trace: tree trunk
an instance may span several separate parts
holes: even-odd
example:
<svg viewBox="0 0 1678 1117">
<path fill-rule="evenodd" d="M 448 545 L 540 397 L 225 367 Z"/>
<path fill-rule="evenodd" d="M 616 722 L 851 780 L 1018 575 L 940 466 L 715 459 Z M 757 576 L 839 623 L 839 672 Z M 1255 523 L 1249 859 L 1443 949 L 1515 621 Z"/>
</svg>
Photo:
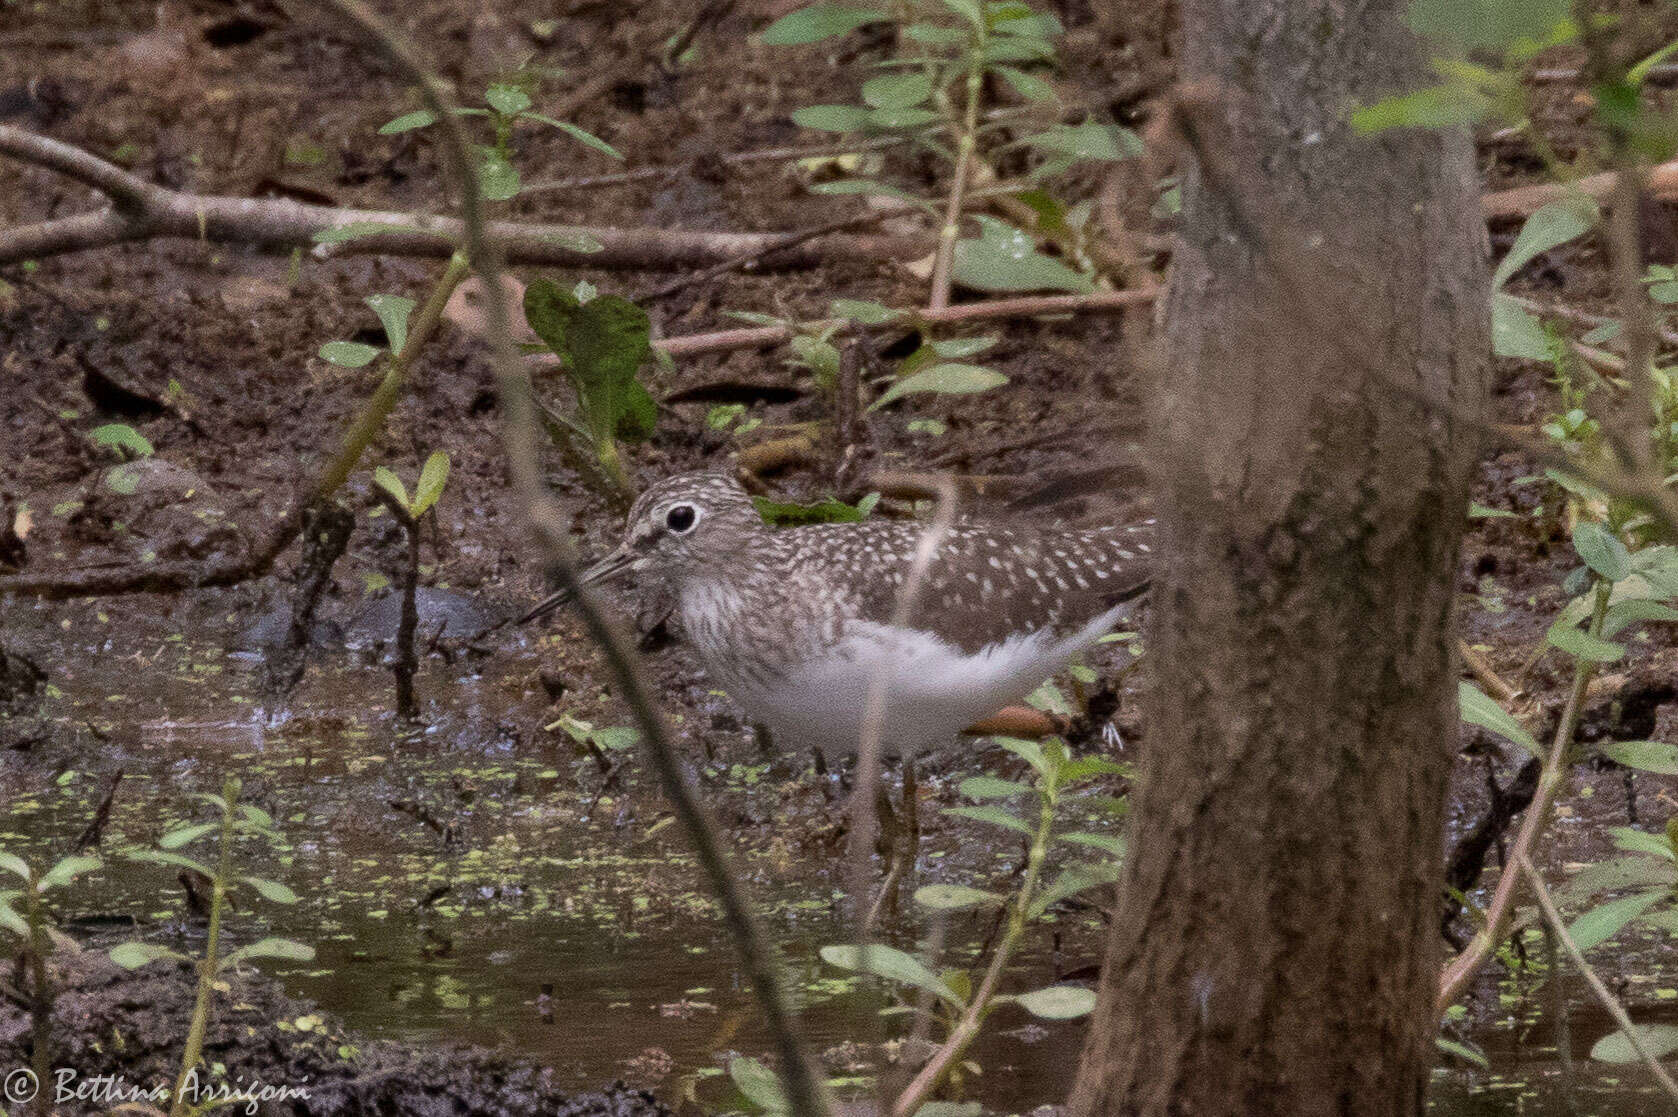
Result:
<svg viewBox="0 0 1678 1117">
<path fill-rule="evenodd" d="M 1303 0 L 1183 0 L 1183 79 L 1217 106 L 1227 137 L 1184 168 L 1184 229 L 1167 309 L 1168 379 L 1152 393 L 1163 573 L 1155 583 L 1147 737 L 1119 913 L 1112 928 L 1098 1005 L 1071 1103 L 1072 1114 L 1420 1114 L 1432 1058 L 1445 789 L 1458 732 L 1452 655 L 1454 578 L 1489 362 L 1488 280 L 1471 145 L 1466 134 L 1405 130 L 1360 138 L 1346 123 L 1352 107 L 1428 83 L 1424 49 L 1400 22 L 1405 0 L 1350 4 Z"/>
</svg>

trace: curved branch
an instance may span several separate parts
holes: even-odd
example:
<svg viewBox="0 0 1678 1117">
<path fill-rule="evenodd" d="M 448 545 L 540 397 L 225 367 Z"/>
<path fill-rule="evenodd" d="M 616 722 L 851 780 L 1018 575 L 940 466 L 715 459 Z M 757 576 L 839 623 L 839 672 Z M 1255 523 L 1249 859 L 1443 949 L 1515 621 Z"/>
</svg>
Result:
<svg viewBox="0 0 1678 1117">
<path fill-rule="evenodd" d="M 117 209 L 0 230 L 0 265 L 141 239 L 171 237 L 313 249 L 323 255 L 374 254 L 447 258 L 468 236 L 466 221 L 450 216 L 312 205 L 291 200 L 190 194 L 150 184 L 74 146 L 9 125 L 0 125 L 0 154 L 58 171 L 107 195 Z M 877 262 L 883 259 L 914 259 L 931 251 L 931 238 L 835 233 L 788 246 L 787 234 L 606 227 L 497 221 L 484 224 L 483 235 L 510 263 L 625 270 L 706 267 L 741 258 L 767 257 L 761 267 L 797 268 L 835 259 Z M 326 246 L 317 241 L 318 234 L 351 226 L 385 226 L 389 229 Z"/>
</svg>

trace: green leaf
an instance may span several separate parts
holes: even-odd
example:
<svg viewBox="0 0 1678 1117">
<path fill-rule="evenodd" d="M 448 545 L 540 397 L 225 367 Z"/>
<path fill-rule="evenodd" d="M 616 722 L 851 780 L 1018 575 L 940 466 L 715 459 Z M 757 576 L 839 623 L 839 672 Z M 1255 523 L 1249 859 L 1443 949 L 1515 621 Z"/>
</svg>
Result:
<svg viewBox="0 0 1678 1117">
<path fill-rule="evenodd" d="M 1678 611 L 1659 602 L 1645 599 L 1629 599 L 1612 604 L 1605 612 L 1602 633 L 1605 638 L 1611 638 L 1633 624 L 1651 621 L 1678 621 Z"/>
<path fill-rule="evenodd" d="M 996 744 L 1024 760 L 1040 775 L 1047 776 L 1052 768 L 1042 745 L 1037 741 L 1019 738 L 1001 736 L 994 738 Z"/>
<path fill-rule="evenodd" d="M 1093 1010 L 1096 1000 L 1095 991 L 1079 986 L 1062 984 L 1048 987 L 1016 996 L 1015 1001 L 1029 1012 L 1040 1018 L 1054 1020 L 1074 1019 L 1086 1015 Z"/>
<path fill-rule="evenodd" d="M 1056 880 L 1034 897 L 1027 911 L 1028 919 L 1036 919 L 1056 903 L 1094 887 L 1116 883 L 1120 875 L 1120 866 L 1115 860 L 1106 860 L 1096 863 L 1070 866 L 1059 875 Z"/>
<path fill-rule="evenodd" d="M 207 834 L 219 829 L 221 822 L 209 822 L 180 828 L 164 834 L 158 841 L 159 847 L 166 850 L 177 849 Z"/>
<path fill-rule="evenodd" d="M 102 860 L 95 856 L 67 856 L 55 864 L 38 882 L 38 891 L 42 892 L 69 884 L 78 875 L 102 868 Z"/>
<path fill-rule="evenodd" d="M 532 103 L 530 98 L 525 91 L 515 86 L 502 84 L 494 84 L 489 86 L 485 93 L 485 102 L 497 112 L 504 116 L 514 116 L 529 109 Z"/>
<path fill-rule="evenodd" d="M 829 2 L 818 2 L 792 12 L 775 21 L 761 34 L 761 41 L 767 45 L 802 45 L 845 34 L 865 24 L 890 19 L 888 15 L 876 10 Z"/>
<path fill-rule="evenodd" d="M 1616 1031 L 1595 1043 L 1590 1052 L 1591 1058 L 1601 1062 L 1616 1064 L 1630 1064 L 1642 1062 L 1642 1058 L 1624 1032 Z M 1634 1025 L 1638 1037 L 1654 1058 L 1661 1059 L 1678 1050 L 1678 1026 L 1662 1024 Z"/>
<path fill-rule="evenodd" d="M 1100 849 L 1119 859 L 1123 859 L 1126 852 L 1125 842 L 1121 837 L 1083 832 L 1068 832 L 1056 836 L 1056 841 Z"/>
<path fill-rule="evenodd" d="M 20 856 L 0 850 L 0 868 L 12 873 L 25 881 L 30 879 L 31 873 L 28 865 Z"/>
<path fill-rule="evenodd" d="M 313 947 L 296 941 L 277 937 L 267 937 L 233 951 L 220 961 L 217 970 L 225 970 L 244 962 L 257 959 L 306 962 L 314 959 L 316 953 Z"/>
<path fill-rule="evenodd" d="M 942 0 L 946 7 L 964 17 L 976 27 L 983 27 L 985 22 L 980 0 Z"/>
<path fill-rule="evenodd" d="M 917 107 L 907 108 L 884 108 L 871 110 L 867 118 L 867 124 L 872 127 L 887 130 L 915 128 L 939 120 L 938 114 L 930 110 Z"/>
<path fill-rule="evenodd" d="M 977 800 L 1008 798 L 1029 793 L 1033 790 L 1028 785 L 991 776 L 977 776 L 964 779 L 959 786 L 959 793 L 965 797 Z"/>
<path fill-rule="evenodd" d="M 780 527 L 827 523 L 855 523 L 866 519 L 868 511 L 860 505 L 852 506 L 832 497 L 815 503 L 776 502 L 767 498 L 753 496 L 753 504 L 761 518 L 769 525 Z"/>
<path fill-rule="evenodd" d="M 1494 103 L 1484 94 L 1458 83 L 1447 83 L 1386 98 L 1374 104 L 1358 108 L 1350 116 L 1355 132 L 1367 134 L 1398 127 L 1440 128 L 1479 123 L 1489 115 Z"/>
<path fill-rule="evenodd" d="M 1575 549 L 1588 566 L 1607 581 L 1613 583 L 1626 579 L 1630 572 L 1629 554 L 1625 545 L 1599 522 L 1582 519 L 1574 528 L 1573 543 Z"/>
<path fill-rule="evenodd" d="M 873 944 L 866 947 L 847 945 L 833 945 L 822 947 L 819 953 L 824 962 L 842 969 L 868 973 L 888 980 L 922 989 L 959 1008 L 965 1007 L 965 1001 L 952 988 L 912 955 L 888 946 Z"/>
<path fill-rule="evenodd" d="M 406 342 L 408 320 L 416 304 L 414 300 L 399 296 L 380 294 L 367 297 L 366 301 L 379 318 L 385 330 L 391 352 L 396 353 L 402 350 Z"/>
<path fill-rule="evenodd" d="M 962 806 L 943 809 L 944 814 L 1000 826 L 1030 836 L 1034 832 L 1027 824 L 1001 807 L 989 804 L 974 806 Z"/>
<path fill-rule="evenodd" d="M 0 893 L 0 930 L 4 930 L 24 939 L 28 939 L 32 936 L 27 923 L 12 906 L 9 897 L 16 893 Z"/>
<path fill-rule="evenodd" d="M 1021 292 L 1039 290 L 1091 291 L 1093 287 L 1090 279 L 1061 262 L 1038 252 L 1031 237 L 1016 227 L 994 218 L 978 216 L 982 234 L 977 238 L 963 238 L 955 243 L 952 274 L 957 282 L 976 290 Z"/>
<path fill-rule="evenodd" d="M 928 345 L 936 356 L 945 360 L 954 360 L 976 355 L 993 347 L 1000 339 L 995 335 L 982 335 L 972 337 L 952 338 L 928 342 Z"/>
<path fill-rule="evenodd" d="M 994 68 L 1025 100 L 1033 102 L 1057 102 L 1058 98 L 1051 84 L 1041 78 L 1011 66 L 1000 65 Z"/>
<path fill-rule="evenodd" d="M 1522 747 L 1534 756 L 1540 756 L 1541 750 L 1536 740 L 1519 723 L 1491 698 L 1470 682 L 1459 681 L 1459 704 L 1461 720 L 1488 730 Z"/>
<path fill-rule="evenodd" d="M 1541 323 L 1510 296 L 1498 290 L 1492 294 L 1492 333 L 1494 354 L 1503 357 L 1548 362 L 1551 355 L 1551 342 Z"/>
<path fill-rule="evenodd" d="M 932 23 L 913 23 L 902 29 L 902 35 L 911 41 L 934 46 L 946 46 L 968 43 L 971 33 L 960 29 Z"/>
<path fill-rule="evenodd" d="M 1565 883 L 1553 890 L 1557 904 L 1583 903 L 1600 892 L 1622 890 L 1660 884 L 1669 888 L 1678 883 L 1678 868 L 1671 858 L 1669 849 L 1667 857 L 1651 857 L 1642 853 L 1614 858 L 1586 866 Z"/>
<path fill-rule="evenodd" d="M 127 856 L 132 860 L 184 868 L 201 874 L 206 877 L 212 877 L 212 872 L 208 867 L 195 859 L 184 855 L 160 850 L 142 849 L 128 852 Z"/>
<path fill-rule="evenodd" d="M 958 363 L 940 363 L 895 382 L 869 407 L 869 411 L 877 410 L 906 395 L 924 392 L 948 394 L 965 394 L 985 391 L 1007 383 L 1007 376 L 985 367 Z"/>
<path fill-rule="evenodd" d="M 1586 951 L 1613 937 L 1627 924 L 1671 894 L 1670 890 L 1663 888 L 1640 893 L 1603 903 L 1580 916 L 1569 925 L 1568 933 L 1580 951 Z"/>
<path fill-rule="evenodd" d="M 1023 142 L 1040 151 L 1063 157 L 1071 161 L 1095 160 L 1100 161 L 1117 161 L 1142 155 L 1144 149 L 1140 139 L 1133 131 L 1117 126 L 1089 122 L 1077 125 L 1057 125 L 1029 137 Z"/>
<path fill-rule="evenodd" d="M 999 905 L 1006 902 L 1007 897 L 996 893 L 966 886 L 947 884 L 935 884 L 921 887 L 914 894 L 915 902 L 928 909 L 949 911 L 966 910 L 977 907 Z"/>
<path fill-rule="evenodd" d="M 265 899 L 275 903 L 292 904 L 298 902 L 298 896 L 292 889 L 282 883 L 254 876 L 243 876 L 239 879 L 249 886 Z"/>
<path fill-rule="evenodd" d="M 134 457 L 140 458 L 152 456 L 155 451 L 152 443 L 132 427 L 126 424 L 115 423 L 102 425 L 89 432 L 87 437 L 96 445 L 118 450 Z"/>
<path fill-rule="evenodd" d="M 411 513 L 416 519 L 434 506 L 444 491 L 450 472 L 450 458 L 447 452 L 439 450 L 432 453 L 423 465 L 416 487 L 414 503 Z"/>
<path fill-rule="evenodd" d="M 1653 741 L 1625 741 L 1598 745 L 1600 751 L 1611 759 L 1627 767 L 1663 775 L 1678 775 L 1678 745 Z"/>
<path fill-rule="evenodd" d="M 393 471 L 383 466 L 377 466 L 373 473 L 375 484 L 391 496 L 394 501 L 405 511 L 410 507 L 406 488 L 404 483 Z"/>
<path fill-rule="evenodd" d="M 1435 1041 L 1436 1049 L 1451 1054 L 1485 1070 L 1490 1070 L 1491 1066 L 1483 1053 L 1476 1048 L 1462 1042 L 1442 1036 L 1436 1036 Z"/>
<path fill-rule="evenodd" d="M 1568 20 L 1571 10 L 1570 0 L 1412 0 L 1406 22 L 1419 34 L 1471 50 L 1480 49 L 1501 51 L 1525 42 L 1536 42 L 1549 38 L 1558 26 Z"/>
<path fill-rule="evenodd" d="M 770 1115 L 781 1115 L 789 1112 L 789 1107 L 781 1081 L 776 1073 L 757 1060 L 747 1057 L 738 1057 L 730 1061 L 728 1071 L 736 1086 L 749 1102 Z"/>
<path fill-rule="evenodd" d="M 485 200 L 496 201 L 509 200 L 518 194 L 521 185 L 519 173 L 516 168 L 506 156 L 494 148 L 482 148 L 478 169 L 480 194 Z"/>
<path fill-rule="evenodd" d="M 1071 760 L 1062 769 L 1060 778 L 1063 785 L 1071 785 L 1098 775 L 1128 776 L 1132 773 L 1130 768 L 1101 756 L 1094 755 Z"/>
<path fill-rule="evenodd" d="M 1651 854 L 1671 862 L 1675 859 L 1673 846 L 1664 835 L 1655 835 L 1630 827 L 1616 827 L 1609 830 L 1616 847 L 1627 851 Z"/>
<path fill-rule="evenodd" d="M 321 346 L 318 353 L 321 358 L 337 366 L 348 368 L 361 368 L 372 362 L 378 356 L 380 349 L 363 343 L 343 341 L 332 341 Z"/>
<path fill-rule="evenodd" d="M 437 116 L 429 110 L 418 110 L 397 117 L 387 122 L 378 129 L 378 134 L 387 135 L 400 133 L 428 126 L 436 122 Z"/>
<path fill-rule="evenodd" d="M 889 74 L 870 79 L 861 86 L 861 96 L 865 103 L 876 109 L 904 109 L 920 105 L 932 95 L 933 87 L 930 75 L 922 70 L 912 70 L 905 72 Z"/>
<path fill-rule="evenodd" d="M 1493 278 L 1493 288 L 1502 287 L 1514 273 L 1537 256 L 1586 233 L 1596 224 L 1599 215 L 1596 203 L 1587 197 L 1578 197 L 1550 203 L 1537 210 L 1524 224 L 1515 242 L 1498 266 Z"/>
<path fill-rule="evenodd" d="M 841 299 L 833 299 L 830 305 L 830 312 L 834 317 L 847 318 L 861 325 L 880 325 L 889 322 L 902 315 L 903 311 L 892 308 L 876 302 Z"/>
<path fill-rule="evenodd" d="M 650 348 L 650 323 L 643 309 L 617 295 L 601 295 L 583 304 L 571 293 L 544 279 L 533 283 L 525 293 L 525 313 L 528 324 L 560 359 L 577 392 L 581 417 L 597 448 L 608 444 L 628 415 L 640 422 L 656 421 L 656 406 L 644 392 L 636 393 L 636 373 Z"/>
<path fill-rule="evenodd" d="M 1564 624 L 1555 624 L 1546 634 L 1549 643 L 1575 658 L 1591 662 L 1608 663 L 1620 659 L 1626 652 L 1625 646 L 1592 636 L 1582 629 Z"/>
<path fill-rule="evenodd" d="M 831 104 L 802 107 L 791 114 L 793 121 L 802 127 L 816 130 L 842 133 L 862 130 L 868 125 L 871 115 L 871 110 L 855 106 Z"/>
<path fill-rule="evenodd" d="M 624 155 L 612 145 L 590 132 L 574 124 L 535 114 L 525 114 L 530 118 L 535 119 L 554 127 L 586 146 L 603 153 L 622 162 Z"/>
<path fill-rule="evenodd" d="M 129 942 L 118 945 L 109 951 L 108 955 L 114 963 L 126 969 L 138 969 L 152 962 L 164 960 L 183 962 L 192 962 L 191 958 L 184 954 L 160 945 L 140 942 Z"/>
</svg>

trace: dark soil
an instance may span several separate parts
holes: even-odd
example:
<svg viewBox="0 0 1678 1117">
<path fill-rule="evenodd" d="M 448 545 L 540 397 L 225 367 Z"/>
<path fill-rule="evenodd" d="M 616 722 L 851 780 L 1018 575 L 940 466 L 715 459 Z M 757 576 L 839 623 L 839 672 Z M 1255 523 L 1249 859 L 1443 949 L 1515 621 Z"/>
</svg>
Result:
<svg viewBox="0 0 1678 1117">
<path fill-rule="evenodd" d="M 207 1070 L 199 1080 L 199 1100 L 223 1095 L 244 1098 L 232 1111 L 282 1115 L 554 1115 L 558 1117 L 657 1117 L 670 1113 L 649 1094 L 616 1083 L 599 1092 L 577 1093 L 560 1089 L 550 1069 L 531 1062 L 455 1045 L 424 1049 L 359 1037 L 311 1005 L 283 995 L 275 982 L 258 974 L 227 973 L 203 1045 Z M 68 1114 L 104 1112 L 140 1093 L 174 1087 L 186 1023 L 192 1018 L 198 977 L 188 964 L 155 963 L 138 971 L 124 970 L 93 949 L 62 962 L 54 978 L 63 990 L 55 1006 L 51 1044 L 58 1112 Z M 33 1035 L 29 1010 L 0 1000 L 0 1064 L 10 1069 L 31 1065 Z"/>
<path fill-rule="evenodd" d="M 39 572 L 239 554 L 283 512 L 372 387 L 368 375 L 327 365 L 315 353 L 329 339 L 380 340 L 367 294 L 421 295 L 440 267 L 422 260 L 299 257 L 193 242 L 154 242 L 63 256 L 0 274 L 0 569 Z M 9 4 L 0 20 L 0 120 L 73 142 L 166 186 L 212 194 L 279 195 L 367 208 L 448 209 L 435 139 L 426 131 L 381 137 L 378 125 L 415 106 L 411 92 L 351 37 L 305 7 L 258 0 Z M 789 120 L 800 105 L 850 99 L 854 81 L 830 63 L 867 64 L 888 48 L 867 34 L 788 53 L 749 38 L 791 3 L 742 0 L 701 25 L 691 63 L 667 70 L 656 56 L 705 10 L 697 0 L 650 6 L 520 0 L 485 7 L 421 0 L 376 5 L 467 98 L 523 61 L 548 69 L 536 106 L 592 130 L 624 152 L 627 167 L 686 164 L 668 178 L 527 195 L 511 214 L 546 220 L 745 231 L 798 229 L 861 210 L 861 201 L 809 193 L 809 171 L 787 162 L 724 165 L 723 154 L 813 141 Z M 103 784 L 122 765 L 152 765 L 157 781 L 121 794 L 132 837 L 151 839 L 164 802 L 220 784 L 214 756 L 161 754 L 109 692 L 153 687 L 170 635 L 230 646 L 283 609 L 295 547 L 272 577 L 224 591 L 53 604 L 6 601 L 0 645 L 0 805 L 39 793 L 79 767 Z M 471 735 L 433 706 L 434 751 L 459 750 L 461 768 L 505 752 L 566 773 L 562 796 L 546 774 L 474 797 L 490 777 L 455 776 L 410 795 L 393 776 L 354 782 L 361 752 L 398 754 L 409 736 L 381 720 L 372 742 L 350 745 L 330 826 L 361 841 L 423 842 L 448 829 L 450 858 L 492 847 L 507 834 L 475 819 L 487 800 L 543 798 L 560 822 L 608 843 L 651 842 L 661 804 L 631 777 L 610 786 L 550 722 L 562 712 L 609 726 L 626 718 L 576 621 L 561 616 L 544 636 L 494 627 L 430 645 L 434 672 L 488 680 L 491 730 Z M 986 361 L 1010 377 L 1008 388 L 973 397 L 923 398 L 865 418 L 850 488 L 874 468 L 949 467 L 1032 483 L 1124 457 L 1140 433 L 1140 387 L 1120 363 L 1118 318 L 1010 324 Z M 567 1097 L 534 1060 L 362 1039 L 254 976 L 220 995 L 209 1055 L 233 1076 L 316 1088 L 292 1113 L 652 1112 L 647 1096 L 622 1090 Z M 451 452 L 452 480 L 425 540 L 426 581 L 472 598 L 486 619 L 508 616 L 541 596 L 544 578 L 506 494 L 497 399 L 479 340 L 445 327 L 369 459 L 410 478 L 432 449 Z M 1475 500 L 1520 516 L 1475 522 L 1461 568 L 1463 636 L 1555 720 L 1567 680 L 1562 656 L 1539 654 L 1573 558 L 1558 502 L 1517 455 L 1483 462 Z M 718 815 L 768 886 L 825 881 L 836 849 L 831 812 L 807 784 L 786 792 L 787 759 L 758 786 L 729 782 L 761 759 L 750 733 L 679 650 L 654 655 L 656 679 Z M 67 1064 L 148 1084 L 170 1075 L 190 1007 L 188 975 L 159 967 L 122 975 L 92 951 L 65 977 L 55 1037 Z M 331 650 L 367 611 L 361 587 L 392 575 L 403 544 L 388 518 L 374 518 L 365 467 L 345 497 L 359 518 L 289 723 L 330 738 L 391 699 L 376 632 L 349 667 Z M 652 440 L 629 454 L 638 480 L 723 461 L 744 446 L 826 417 L 824 394 L 770 351 L 694 358 L 648 376 L 657 399 L 707 385 L 772 385 L 775 401 L 752 406 L 764 425 L 745 437 L 710 428 L 707 402 L 668 403 Z M 908 305 L 923 297 L 924 282 L 895 263 L 719 277 L 645 304 L 663 335 L 732 327 L 731 310 L 816 318 L 836 296 Z M 1171 77 L 1169 4 L 1128 5 L 1118 17 L 1065 3 L 1068 94 L 1133 125 Z M 1605 827 L 1670 815 L 1671 781 L 1583 766 L 1544 856 L 1549 870 L 1606 855 Z M 1587 741 L 1655 736 L 1678 719 L 1678 647 L 1651 625 L 1630 668 L 1592 686 L 1582 736 Z M 1597 311 L 1608 305 L 1601 248 L 1589 243 L 1548 253 L 1516 278 L 1517 291 Z M 92 208 L 93 194 L 41 169 L 0 162 L 0 224 L 36 221 Z M 1508 787 L 1521 760 L 1466 732 L 1451 829 L 1455 841 L 1489 810 L 1488 777 Z M 619 165 L 547 128 L 517 134 L 518 163 L 527 184 L 615 171 Z M 961 865 L 998 871 L 935 808 L 956 798 L 944 775 L 972 771 L 971 755 L 935 759 L 922 814 Z M 1542 371 L 1510 362 L 1498 371 L 1497 420 L 1531 424 L 1557 406 Z M 553 455 L 545 462 L 591 553 L 617 533 L 616 515 Z M 121 494 L 107 480 L 118 459 L 86 436 L 105 422 L 129 423 L 156 447 Z M 1542 168 L 1519 138 L 1484 136 L 1481 164 L 1488 189 L 1533 181 Z M 1135 470 L 1106 497 L 1051 510 L 1094 518 L 1133 518 L 1146 510 Z M 1588 116 L 1575 86 L 1546 89 L 1547 127 L 1579 137 Z M 634 297 L 674 276 L 576 272 L 552 277 Z M 802 461 L 772 479 L 782 495 L 822 496 L 833 475 Z M 0 1067 L 26 1062 L 25 1017 L 0 1002 Z M 5 839 L 63 852 L 22 814 L 0 817 Z M 686 903 L 644 871 L 655 923 Z M 934 165 L 894 153 L 889 172 L 934 187 Z M 1146 747 L 1146 728 L 1123 701 L 1113 717 L 1128 745 Z M 879 376 L 897 337 L 864 345 L 864 376 Z M 1475 997 L 1481 1023 L 1501 1012 L 1495 972 Z M 943 437 L 908 431 L 910 416 L 947 422 Z M 1069 948 L 1094 952 L 1098 926 Z M 437 886 L 470 893 L 465 872 Z M 1053 1081 L 1031 1101 L 1059 1099 Z"/>
</svg>

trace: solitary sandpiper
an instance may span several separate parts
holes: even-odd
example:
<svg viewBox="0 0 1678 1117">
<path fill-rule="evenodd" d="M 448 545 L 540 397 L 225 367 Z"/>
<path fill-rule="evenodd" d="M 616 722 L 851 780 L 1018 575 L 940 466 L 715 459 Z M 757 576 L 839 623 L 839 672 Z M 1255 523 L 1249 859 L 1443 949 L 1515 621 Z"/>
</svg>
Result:
<svg viewBox="0 0 1678 1117">
<path fill-rule="evenodd" d="M 677 618 L 713 680 L 785 745 L 814 747 L 832 755 L 857 751 L 870 679 L 884 664 L 888 685 L 882 742 L 888 753 L 904 754 L 942 743 L 964 728 L 1025 696 L 1113 627 L 1127 604 L 1145 590 L 1153 564 L 1153 522 L 1080 530 L 1044 530 L 958 522 L 948 529 L 924 574 L 916 608 L 906 628 L 891 623 L 925 526 L 914 522 L 880 520 L 771 529 L 740 484 L 728 475 L 710 472 L 677 475 L 651 487 L 633 504 L 620 547 L 578 576 L 587 585 L 630 571 L 668 588 L 674 599 Z M 544 616 L 567 598 L 559 592 L 533 608 L 523 620 Z"/>
</svg>

